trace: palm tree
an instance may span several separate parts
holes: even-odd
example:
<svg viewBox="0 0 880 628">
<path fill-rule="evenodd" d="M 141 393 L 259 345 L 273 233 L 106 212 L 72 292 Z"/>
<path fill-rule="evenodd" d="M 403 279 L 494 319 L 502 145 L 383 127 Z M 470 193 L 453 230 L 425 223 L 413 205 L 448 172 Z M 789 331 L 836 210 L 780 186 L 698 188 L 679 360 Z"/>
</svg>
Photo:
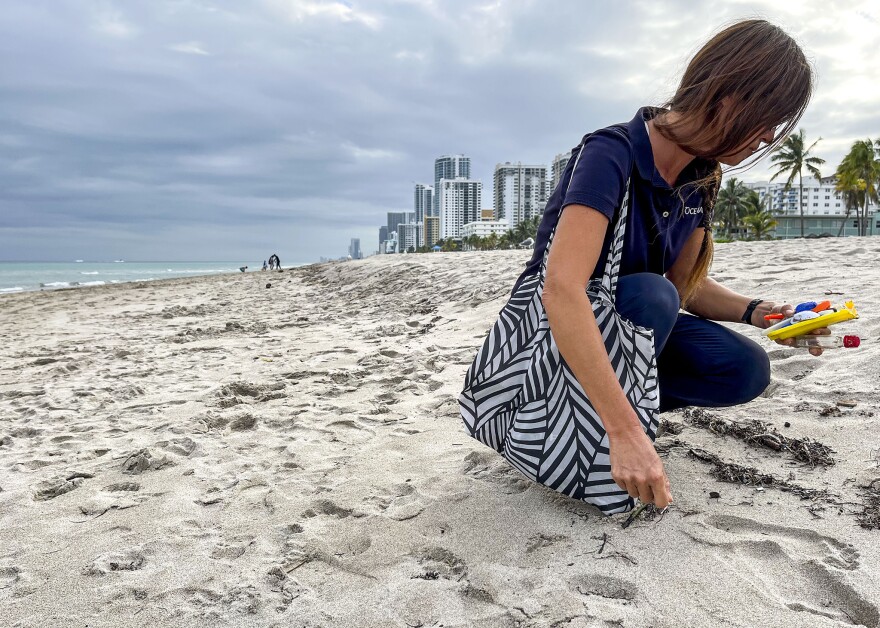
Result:
<svg viewBox="0 0 880 628">
<path fill-rule="evenodd" d="M 729 238 L 734 229 L 739 231 L 742 217 L 748 212 L 749 208 L 747 201 L 749 190 L 739 181 L 735 177 L 728 180 L 723 188 L 719 192 L 715 207 L 716 216 L 722 224 L 725 236 Z"/>
<path fill-rule="evenodd" d="M 805 149 L 805 131 L 801 128 L 797 134 L 788 136 L 771 157 L 771 161 L 775 162 L 777 172 L 771 177 L 771 181 L 784 174 L 789 174 L 785 187 L 786 192 L 791 189 L 796 175 L 799 183 L 799 205 L 801 237 L 804 237 L 803 188 L 802 181 L 802 171 L 805 167 L 817 180 L 821 179 L 821 174 L 818 168 L 825 160 L 811 155 L 811 151 L 822 138 L 817 139 L 812 145 Z"/>
<path fill-rule="evenodd" d="M 840 193 L 844 202 L 845 210 L 845 214 L 840 226 L 837 236 L 840 237 L 843 233 L 852 211 L 856 210 L 858 216 L 858 211 L 862 204 L 863 190 L 859 190 L 858 179 L 852 179 L 848 173 L 841 172 L 839 165 L 836 178 L 835 190 Z"/>
<path fill-rule="evenodd" d="M 856 141 L 852 146 L 850 152 L 846 155 L 837 169 L 837 189 L 845 194 L 849 193 L 852 198 L 847 201 L 854 200 L 859 224 L 859 235 L 867 235 L 867 207 L 869 202 L 878 202 L 878 187 L 880 187 L 880 140 L 877 141 L 877 148 L 871 139 Z"/>
<path fill-rule="evenodd" d="M 540 215 L 538 216 L 534 216 L 529 222 L 529 237 L 531 237 L 535 240 L 537 240 L 537 234 L 538 230 L 544 216 Z"/>
<path fill-rule="evenodd" d="M 530 237 L 530 225 L 531 219 L 529 220 L 525 220 L 519 223 L 514 230 L 515 238 L 515 244 L 518 246 L 520 242 L 524 241 Z"/>
<path fill-rule="evenodd" d="M 760 240 L 777 226 L 777 222 L 769 211 L 760 208 L 759 210 L 748 214 L 742 218 L 743 222 L 751 231 L 756 239 Z"/>
<path fill-rule="evenodd" d="M 769 196 L 765 196 L 763 202 L 758 192 L 752 189 L 749 189 L 744 199 L 747 207 L 746 214 L 754 213 L 766 209 L 767 201 L 769 200 Z"/>
</svg>

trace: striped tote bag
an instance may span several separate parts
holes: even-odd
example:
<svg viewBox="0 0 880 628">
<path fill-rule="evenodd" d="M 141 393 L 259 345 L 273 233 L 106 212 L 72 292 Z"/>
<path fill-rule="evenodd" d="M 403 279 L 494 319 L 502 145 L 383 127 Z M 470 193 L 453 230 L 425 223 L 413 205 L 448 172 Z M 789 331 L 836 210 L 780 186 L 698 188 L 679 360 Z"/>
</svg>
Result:
<svg viewBox="0 0 880 628">
<path fill-rule="evenodd" d="M 558 351 L 541 299 L 552 233 L 539 273 L 524 280 L 505 305 L 467 373 L 464 388 L 458 399 L 462 417 L 469 435 L 499 452 L 509 463 L 528 478 L 571 497 L 596 505 L 605 514 L 624 512 L 634 507 L 634 500 L 614 482 L 610 474 L 609 441 L 603 425 L 588 396 Z M 586 290 L 610 360 L 622 388 L 650 439 L 654 440 L 658 424 L 659 400 L 653 330 L 636 326 L 616 312 L 614 304 L 628 211 L 631 207 L 628 182 L 602 278 L 591 280 Z"/>
</svg>

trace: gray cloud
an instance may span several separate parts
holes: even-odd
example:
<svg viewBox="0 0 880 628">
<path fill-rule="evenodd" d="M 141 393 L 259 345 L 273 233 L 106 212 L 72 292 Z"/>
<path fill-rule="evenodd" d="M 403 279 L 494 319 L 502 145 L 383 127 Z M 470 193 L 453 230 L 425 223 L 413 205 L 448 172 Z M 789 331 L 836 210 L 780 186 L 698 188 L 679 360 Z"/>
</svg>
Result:
<svg viewBox="0 0 880 628">
<path fill-rule="evenodd" d="M 459 151 L 471 155 L 475 176 L 484 181 L 484 207 L 491 206 L 491 176 L 495 163 L 516 160 L 545 163 L 596 127 L 629 119 L 640 105 L 661 103 L 689 55 L 724 22 L 760 14 L 778 22 L 799 39 L 814 58 L 821 83 L 803 124 L 811 138 L 823 136 L 819 154 L 835 165 L 854 139 L 880 134 L 877 37 L 880 13 L 868 3 L 809 2 L 792 12 L 770 3 L 590 2 L 377 0 L 371 3 L 294 0 L 197 1 L 17 0 L 5 4 L 0 22 L 0 148 L 0 258 L 13 259 L 261 259 L 276 249 L 285 261 L 313 261 L 322 255 L 344 255 L 350 237 L 361 237 L 364 251 L 373 251 L 386 212 L 411 209 L 413 181 L 432 181 L 435 156 Z M 759 163 L 746 177 L 761 177 L 767 166 Z"/>
</svg>

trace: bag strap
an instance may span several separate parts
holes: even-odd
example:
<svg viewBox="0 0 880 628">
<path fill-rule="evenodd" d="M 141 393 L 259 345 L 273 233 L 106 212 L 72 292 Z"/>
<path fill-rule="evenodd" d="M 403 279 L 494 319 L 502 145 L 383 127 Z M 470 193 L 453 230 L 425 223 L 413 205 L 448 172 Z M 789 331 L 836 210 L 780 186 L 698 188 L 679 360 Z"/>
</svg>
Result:
<svg viewBox="0 0 880 628">
<path fill-rule="evenodd" d="M 626 181 L 624 194 L 615 228 L 613 240 L 608 252 L 602 278 L 602 284 L 614 300 L 621 260 L 628 210 L 631 201 L 629 196 L 631 176 Z M 557 217 L 557 223 L 549 237 L 539 272 L 543 283 L 546 273 L 546 266 L 550 249 L 558 223 Z M 572 180 L 587 139 L 585 136 L 578 152 L 566 190 L 566 195 L 571 185 Z M 560 207 L 559 213 L 561 214 L 563 207 Z"/>
<path fill-rule="evenodd" d="M 618 220 L 615 229 L 613 241 L 609 249 L 603 273 L 602 284 L 608 291 L 612 301 L 616 300 L 616 289 L 621 262 L 628 211 L 628 208 L 631 203 L 630 198 L 630 186 L 631 178 L 628 178 L 623 199 L 621 205 Z"/>
</svg>

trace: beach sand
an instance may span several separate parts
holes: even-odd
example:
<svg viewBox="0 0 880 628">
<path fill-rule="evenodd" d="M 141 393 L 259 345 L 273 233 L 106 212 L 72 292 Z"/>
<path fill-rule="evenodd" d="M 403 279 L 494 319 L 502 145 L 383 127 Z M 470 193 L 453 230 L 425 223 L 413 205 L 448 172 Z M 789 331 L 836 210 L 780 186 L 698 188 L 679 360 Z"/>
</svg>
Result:
<svg viewBox="0 0 880 628">
<path fill-rule="evenodd" d="M 386 256 L 296 269 L 4 296 L 0 308 L 0 626 L 569 626 L 880 626 L 880 530 L 869 528 L 880 520 L 880 322 L 873 313 L 880 311 L 879 237 L 718 245 L 713 276 L 745 294 L 795 302 L 835 291 L 855 299 L 863 319 L 841 326 L 865 339 L 860 349 L 828 351 L 820 358 L 772 344 L 741 324 L 734 327 L 767 346 L 774 378 L 763 396 L 742 407 L 663 414 L 666 433 L 657 439 L 677 502 L 665 514 L 641 517 L 624 530 L 625 515 L 603 518 L 596 509 L 528 482 L 497 454 L 465 435 L 456 400 L 466 371 L 531 251 Z M 814 439 L 831 449 L 832 466 L 802 462 L 786 439 Z M 742 437 L 716 433 L 752 420 L 764 422 Z M 764 474 L 764 487 L 724 482 Z"/>
</svg>

